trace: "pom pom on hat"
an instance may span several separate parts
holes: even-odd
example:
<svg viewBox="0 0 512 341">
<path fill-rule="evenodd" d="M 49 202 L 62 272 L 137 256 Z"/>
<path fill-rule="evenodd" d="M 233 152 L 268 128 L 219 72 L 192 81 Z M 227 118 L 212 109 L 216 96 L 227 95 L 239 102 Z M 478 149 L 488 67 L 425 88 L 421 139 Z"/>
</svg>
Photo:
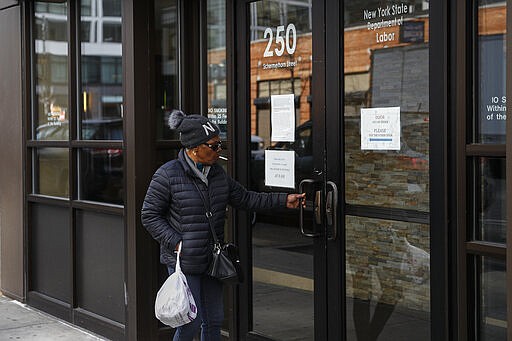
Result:
<svg viewBox="0 0 512 341">
<path fill-rule="evenodd" d="M 183 146 L 187 148 L 192 148 L 208 141 L 214 137 L 220 134 L 220 128 L 206 117 L 201 115 L 195 114 L 186 115 L 185 113 L 179 110 L 174 110 L 169 117 L 168 122 L 170 128 L 178 130 L 180 133 L 180 140 Z"/>
<path fill-rule="evenodd" d="M 170 115 L 168 120 L 168 124 L 171 129 L 178 129 L 182 122 L 185 117 L 185 115 L 182 111 L 178 110 L 174 110 Z"/>
</svg>

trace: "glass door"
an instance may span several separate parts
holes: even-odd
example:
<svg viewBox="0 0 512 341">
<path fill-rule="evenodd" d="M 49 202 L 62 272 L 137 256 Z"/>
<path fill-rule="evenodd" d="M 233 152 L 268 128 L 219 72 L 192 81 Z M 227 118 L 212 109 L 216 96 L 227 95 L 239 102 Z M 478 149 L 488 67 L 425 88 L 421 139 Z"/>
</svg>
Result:
<svg viewBox="0 0 512 341">
<path fill-rule="evenodd" d="M 286 1 L 262 0 L 246 3 L 249 26 L 246 36 L 248 72 L 246 79 L 251 144 L 248 181 L 252 190 L 260 191 L 307 192 L 307 207 L 303 211 L 259 212 L 252 215 L 252 227 L 247 239 L 250 243 L 251 277 L 247 285 L 247 325 L 242 324 L 242 335 L 256 335 L 275 340 L 363 340 L 430 339 L 429 114 L 429 6 L 427 1 L 307 1 Z"/>
<path fill-rule="evenodd" d="M 364 1 L 346 0 L 344 4 L 344 71 L 343 125 L 344 138 L 343 161 L 345 201 L 344 211 L 346 311 L 346 340 L 430 340 L 430 244 L 429 197 L 429 2 L 413 0 L 393 1 L 370 0 Z"/>
<path fill-rule="evenodd" d="M 324 129 L 323 91 L 324 74 L 323 29 L 317 30 L 316 25 L 323 25 L 323 5 L 319 2 L 308 0 L 291 1 L 263 0 L 246 3 L 249 25 L 247 37 L 249 73 L 246 79 L 250 114 L 250 135 L 249 188 L 256 191 L 307 192 L 307 208 L 301 212 L 297 210 L 287 210 L 253 213 L 251 217 L 251 229 L 248 236 L 252 250 L 249 256 L 252 264 L 248 288 L 247 329 L 242 331 L 242 336 L 251 339 L 255 335 L 274 340 L 327 340 L 326 323 L 327 300 L 325 294 L 325 219 L 322 213 L 325 197 L 323 152 L 325 148 Z"/>
</svg>

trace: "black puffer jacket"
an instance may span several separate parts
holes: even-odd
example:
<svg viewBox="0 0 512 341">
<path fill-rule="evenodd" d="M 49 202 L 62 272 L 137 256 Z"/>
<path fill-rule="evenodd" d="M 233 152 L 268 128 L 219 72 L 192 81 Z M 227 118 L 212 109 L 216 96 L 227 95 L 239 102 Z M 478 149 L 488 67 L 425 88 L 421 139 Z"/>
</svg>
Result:
<svg viewBox="0 0 512 341">
<path fill-rule="evenodd" d="M 205 213 L 203 202 L 194 182 L 209 200 L 211 204 L 212 218 L 218 238 L 223 241 L 224 233 L 224 223 L 226 212 L 226 207 L 229 203 L 234 207 L 255 210 L 267 209 L 286 206 L 286 193 L 259 193 L 248 191 L 241 185 L 228 176 L 222 167 L 216 164 L 212 166 L 208 174 L 208 186 L 198 178 L 185 159 L 184 150 L 180 150 L 178 159 L 167 162 L 156 171 L 149 186 L 142 208 L 142 223 L 149 232 L 160 244 L 160 260 L 163 264 L 174 266 L 176 261 L 174 251 L 177 244 L 182 240 L 181 268 L 185 274 L 203 274 L 207 269 L 211 258 L 212 240 L 210 228 Z"/>
</svg>

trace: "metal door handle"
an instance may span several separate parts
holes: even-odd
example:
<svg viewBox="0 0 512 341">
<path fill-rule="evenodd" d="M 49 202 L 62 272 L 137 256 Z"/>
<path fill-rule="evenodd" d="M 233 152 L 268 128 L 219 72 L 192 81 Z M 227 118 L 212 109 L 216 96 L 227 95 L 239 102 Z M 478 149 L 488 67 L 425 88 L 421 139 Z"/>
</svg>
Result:
<svg viewBox="0 0 512 341">
<path fill-rule="evenodd" d="M 333 188 L 327 192 L 326 205 L 326 218 L 328 226 L 332 227 L 332 235 L 327 238 L 330 240 L 334 240 L 337 238 L 338 228 L 337 212 L 338 202 L 338 189 L 336 184 L 331 181 L 327 181 L 327 187 Z"/>
<path fill-rule="evenodd" d="M 320 224 L 322 219 L 321 206 L 320 208 L 321 202 L 321 191 L 317 191 L 315 194 L 314 203 L 314 207 L 315 223 Z M 310 237 L 316 237 L 320 235 L 319 233 L 314 233 L 306 232 L 304 228 L 304 208 L 302 204 L 299 205 L 300 212 L 299 221 L 300 231 L 303 236 Z M 307 184 L 313 184 L 316 182 L 311 179 L 305 179 L 300 182 L 298 189 L 298 193 L 304 193 L 304 186 Z M 317 222 L 320 221 L 320 223 Z"/>
<path fill-rule="evenodd" d="M 314 209 L 315 223 L 319 225 L 322 224 L 322 210 L 321 203 L 321 191 L 316 191 L 315 194 L 314 205 Z"/>
<path fill-rule="evenodd" d="M 327 194 L 326 201 L 326 217 L 327 225 L 332 226 L 333 222 L 333 202 L 332 204 L 333 196 L 333 191 L 329 191 Z"/>
</svg>

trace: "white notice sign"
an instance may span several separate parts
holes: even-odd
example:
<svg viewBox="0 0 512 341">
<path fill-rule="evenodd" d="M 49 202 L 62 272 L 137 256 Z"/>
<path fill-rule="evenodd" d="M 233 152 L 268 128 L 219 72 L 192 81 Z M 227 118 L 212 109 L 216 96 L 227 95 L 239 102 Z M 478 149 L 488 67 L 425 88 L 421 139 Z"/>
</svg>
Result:
<svg viewBox="0 0 512 341">
<path fill-rule="evenodd" d="M 361 150 L 400 150 L 400 107 L 386 107 L 382 108 L 361 108 Z"/>
<path fill-rule="evenodd" d="M 265 185 L 270 186 L 290 188 L 295 188 L 295 152 L 293 151 L 265 150 Z"/>
<path fill-rule="evenodd" d="M 294 142 L 295 134 L 295 117 L 294 94 L 289 94 L 285 95 L 271 95 L 271 141 Z"/>
</svg>

